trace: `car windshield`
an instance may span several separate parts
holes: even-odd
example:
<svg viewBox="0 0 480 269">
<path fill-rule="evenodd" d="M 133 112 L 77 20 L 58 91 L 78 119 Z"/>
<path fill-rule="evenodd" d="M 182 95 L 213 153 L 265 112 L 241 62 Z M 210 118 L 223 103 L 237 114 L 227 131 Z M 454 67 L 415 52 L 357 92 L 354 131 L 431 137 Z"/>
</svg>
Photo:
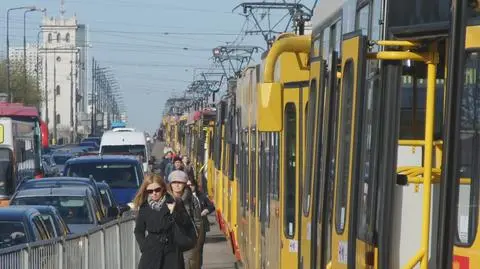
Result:
<svg viewBox="0 0 480 269">
<path fill-rule="evenodd" d="M 64 220 L 68 224 L 94 224 L 93 215 L 87 201 L 86 197 L 74 196 L 36 196 L 34 197 L 25 197 L 15 198 L 12 202 L 13 205 L 49 205 L 53 206 L 57 209 Z"/>
<path fill-rule="evenodd" d="M 146 160 L 145 145 L 106 145 L 101 147 L 102 154 L 119 154 L 130 155 L 134 155 L 138 157 L 140 162 L 145 162 Z"/>
<path fill-rule="evenodd" d="M 22 222 L 14 221 L 0 221 L 0 248 L 5 248 L 20 244 L 27 243 L 27 238 L 24 226 Z"/>
<path fill-rule="evenodd" d="M 122 163 L 110 163 L 106 164 L 92 163 L 76 163 L 74 164 L 69 164 L 67 170 L 66 176 L 77 177 L 84 177 L 88 178 L 90 177 L 94 178 L 98 182 L 105 182 L 112 188 L 137 188 L 139 185 L 139 180 L 136 166 L 134 164 Z"/>
<path fill-rule="evenodd" d="M 56 156 L 54 155 L 53 157 L 55 164 L 64 165 L 66 162 L 67 161 L 71 158 L 73 157 L 71 156 L 56 155 Z"/>
</svg>

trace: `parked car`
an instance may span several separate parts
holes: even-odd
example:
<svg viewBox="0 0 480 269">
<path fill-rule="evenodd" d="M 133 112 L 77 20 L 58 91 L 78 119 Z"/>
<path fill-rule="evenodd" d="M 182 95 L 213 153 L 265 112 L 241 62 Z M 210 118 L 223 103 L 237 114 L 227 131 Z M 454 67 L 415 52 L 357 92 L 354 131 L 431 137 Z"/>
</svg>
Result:
<svg viewBox="0 0 480 269">
<path fill-rule="evenodd" d="M 110 187 L 106 182 L 97 182 L 97 184 L 100 190 L 102 197 L 103 203 L 107 205 L 109 206 L 107 207 L 117 207 L 119 211 L 119 215 L 121 215 L 125 212 L 130 210 L 130 207 L 127 205 L 119 205 L 116 200 Z"/>
<path fill-rule="evenodd" d="M 73 177 L 51 177 L 49 178 L 43 178 L 40 180 L 31 180 L 33 179 L 23 181 L 18 187 L 17 185 L 17 190 L 28 189 L 43 188 L 47 188 L 67 186 L 88 186 L 91 188 L 95 201 L 102 210 L 103 215 L 105 215 L 108 207 L 103 204 L 100 191 L 95 180 L 87 178 Z"/>
<path fill-rule="evenodd" d="M 45 224 L 39 211 L 35 208 L 17 207 L 5 207 L 0 209 L 0 249 L 31 242 L 50 239 L 55 236 L 49 232 Z"/>
<path fill-rule="evenodd" d="M 53 160 L 56 165 L 61 174 L 63 172 L 65 163 L 70 159 L 75 157 L 75 155 L 71 152 L 54 152 L 52 155 Z"/>
<path fill-rule="evenodd" d="M 57 187 L 49 188 L 27 189 L 17 191 L 13 196 L 11 200 L 11 205 L 48 205 L 53 206 L 57 209 L 69 228 L 74 233 L 82 233 L 106 222 L 102 219 L 100 214 L 101 210 L 97 205 L 94 200 L 93 194 L 90 188 L 77 186 L 75 187 Z M 115 216 L 119 213 L 117 209 L 113 209 L 109 211 L 110 216 Z"/>
<path fill-rule="evenodd" d="M 44 222 L 49 232 L 55 237 L 64 237 L 72 233 L 71 232 L 67 225 L 61 216 L 59 212 L 55 207 L 46 205 L 11 205 L 11 207 L 20 207 L 33 208 L 39 211 Z"/>
<path fill-rule="evenodd" d="M 143 170 L 142 165 L 135 157 L 119 155 L 110 155 L 106 156 L 84 156 L 69 160 L 65 166 L 64 175 L 67 176 L 92 178 L 98 182 L 106 182 L 110 187 L 117 202 L 122 205 L 126 205 L 132 201 L 139 187 L 143 181 Z"/>
</svg>

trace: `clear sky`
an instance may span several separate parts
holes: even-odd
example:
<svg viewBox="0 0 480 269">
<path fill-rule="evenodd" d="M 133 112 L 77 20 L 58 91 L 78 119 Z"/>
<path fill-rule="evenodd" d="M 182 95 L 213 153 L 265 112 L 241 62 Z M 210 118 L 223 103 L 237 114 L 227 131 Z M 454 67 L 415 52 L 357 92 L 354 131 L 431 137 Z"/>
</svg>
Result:
<svg viewBox="0 0 480 269">
<path fill-rule="evenodd" d="M 93 56 L 102 67 L 109 67 L 119 83 L 126 107 L 129 125 L 152 133 L 159 125 L 165 101 L 174 94 L 180 95 L 192 80 L 195 74 L 206 70 L 198 69 L 211 67 L 212 48 L 232 42 L 236 44 L 265 46 L 263 37 L 254 35 L 244 35 L 242 31 L 255 29 L 252 18 L 245 23 L 245 17 L 240 15 L 241 9 L 232 13 L 232 9 L 243 1 L 223 0 L 181 0 L 177 1 L 157 0 L 65 0 L 66 17 L 70 17 L 75 13 L 80 24 L 86 24 L 89 29 L 89 40 L 92 46 L 89 52 L 89 66 Z M 59 16 L 60 0 L 0 0 L 0 7 L 0 51 L 0 55 L 5 57 L 6 31 L 6 9 L 13 7 L 31 5 L 47 9 L 48 16 Z M 23 38 L 23 11 L 11 12 L 10 25 L 11 46 L 21 46 Z M 27 42 L 35 43 L 41 19 L 41 13 L 29 13 L 27 17 Z M 272 14 L 270 25 L 275 24 L 287 12 L 283 11 Z M 303 0 L 302 3 L 311 8 L 314 0 Z M 268 22 L 266 16 L 260 23 L 265 28 Z"/>
</svg>

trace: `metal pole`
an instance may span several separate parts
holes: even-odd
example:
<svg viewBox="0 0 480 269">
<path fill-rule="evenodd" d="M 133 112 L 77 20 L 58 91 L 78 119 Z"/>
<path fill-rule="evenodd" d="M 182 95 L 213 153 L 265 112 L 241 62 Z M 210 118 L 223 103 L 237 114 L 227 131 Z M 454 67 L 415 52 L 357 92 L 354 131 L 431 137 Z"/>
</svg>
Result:
<svg viewBox="0 0 480 269">
<path fill-rule="evenodd" d="M 80 58 L 79 57 L 79 50 L 77 49 L 75 53 L 75 63 L 76 61 L 75 70 L 75 100 L 75 110 L 74 133 L 74 139 L 77 143 L 78 137 L 78 102 L 77 98 L 78 94 L 78 71 L 79 65 L 78 63 Z"/>
<path fill-rule="evenodd" d="M 57 141 L 57 119 L 56 100 L 57 91 L 56 72 L 56 48 L 53 48 L 54 56 L 54 84 L 53 101 L 53 105 L 54 127 L 54 136 L 52 144 L 55 145 L 56 145 Z"/>
<path fill-rule="evenodd" d="M 45 94 L 44 92 L 45 98 L 45 121 L 48 127 L 49 125 L 49 116 L 48 105 L 49 101 L 48 88 L 48 63 L 48 49 L 46 45 L 44 48 L 45 72 L 44 70 L 45 82 Z"/>
<path fill-rule="evenodd" d="M 12 90 L 10 86 L 10 65 L 9 46 L 9 12 L 13 9 L 8 9 L 7 12 L 7 34 L 6 39 L 7 45 L 6 43 L 7 57 L 7 86 L 8 98 L 9 102 L 12 102 Z"/>
<path fill-rule="evenodd" d="M 11 102 L 13 102 L 13 98 L 12 89 L 10 85 L 10 65 L 9 46 L 9 15 L 10 11 L 14 10 L 25 9 L 31 9 L 36 7 L 34 6 L 27 6 L 25 7 L 21 7 L 11 8 L 7 9 L 7 35 L 6 39 L 7 61 L 7 84 L 8 100 Z"/>
<path fill-rule="evenodd" d="M 40 65 L 39 67 L 39 58 L 40 38 L 40 34 L 42 33 L 41 29 L 37 34 L 37 40 L 36 57 L 36 69 L 35 67 L 36 75 L 36 83 L 37 93 L 40 93 L 40 89 L 39 72 Z"/>
<path fill-rule="evenodd" d="M 71 59 L 70 64 L 71 62 L 70 75 L 70 82 L 71 80 L 70 87 L 70 96 L 71 94 L 70 103 L 70 128 L 72 128 L 72 130 L 70 132 L 70 143 L 73 143 L 74 135 L 73 137 L 74 118 L 74 114 L 73 116 L 74 110 L 74 99 L 73 80 L 73 59 L 74 55 L 72 50 L 71 57 Z"/>
<path fill-rule="evenodd" d="M 95 90 L 95 60 L 96 59 L 92 58 L 92 81 L 91 100 L 91 136 L 94 136 L 94 106 L 95 98 L 94 100 Z"/>
</svg>

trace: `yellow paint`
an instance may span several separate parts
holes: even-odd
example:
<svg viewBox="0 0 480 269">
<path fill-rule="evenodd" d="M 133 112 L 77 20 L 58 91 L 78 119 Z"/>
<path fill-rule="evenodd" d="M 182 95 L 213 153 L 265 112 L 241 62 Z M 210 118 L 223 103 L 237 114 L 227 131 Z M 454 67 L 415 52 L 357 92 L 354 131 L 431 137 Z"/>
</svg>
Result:
<svg viewBox="0 0 480 269">
<path fill-rule="evenodd" d="M 3 144 L 4 142 L 4 125 L 2 124 L 0 124 L 0 144 Z"/>
<path fill-rule="evenodd" d="M 282 95 L 282 85 L 279 83 L 260 83 L 257 96 L 257 126 L 259 131 L 266 132 L 281 131 L 283 126 Z"/>
</svg>

